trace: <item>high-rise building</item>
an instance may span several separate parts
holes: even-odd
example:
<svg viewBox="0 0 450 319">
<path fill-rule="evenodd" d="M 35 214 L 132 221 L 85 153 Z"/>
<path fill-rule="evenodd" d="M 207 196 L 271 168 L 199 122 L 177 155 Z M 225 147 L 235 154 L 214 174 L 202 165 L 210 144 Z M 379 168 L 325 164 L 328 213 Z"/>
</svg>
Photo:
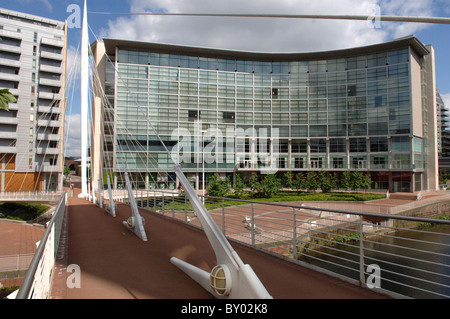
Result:
<svg viewBox="0 0 450 319">
<path fill-rule="evenodd" d="M 450 171 L 450 133 L 449 116 L 449 112 L 439 92 L 437 92 L 437 97 L 436 104 L 438 120 L 438 142 L 439 164 L 439 172 L 447 175 Z"/>
<path fill-rule="evenodd" d="M 64 164 L 64 129 L 66 38 L 67 32 L 66 23 L 45 18 L 4 9 L 0 9 L 0 88 L 9 90 L 17 99 L 17 103 L 9 104 L 9 111 L 0 110 L 0 130 L 1 192 L 24 191 L 50 191 L 62 189 L 62 175 Z"/>
<path fill-rule="evenodd" d="M 258 53 L 108 39 L 92 44 L 95 65 L 92 146 L 92 165 L 94 182 L 108 174 L 114 177 L 114 185 L 120 188 L 124 171 L 129 172 L 139 187 L 178 186 L 172 159 L 180 163 L 187 177 L 197 189 L 202 188 L 203 173 L 217 173 L 232 180 L 237 172 L 247 177 L 253 173 L 326 171 L 340 173 L 357 170 L 371 175 L 373 188 L 399 192 L 412 192 L 438 189 L 438 155 L 434 48 L 421 43 L 416 37 L 412 36 L 385 43 L 343 50 L 303 53 Z"/>
<path fill-rule="evenodd" d="M 436 108 L 437 106 L 438 126 L 438 149 L 440 157 L 450 157 L 450 133 L 449 116 L 449 112 L 439 92 L 437 92 L 437 100 Z"/>
</svg>

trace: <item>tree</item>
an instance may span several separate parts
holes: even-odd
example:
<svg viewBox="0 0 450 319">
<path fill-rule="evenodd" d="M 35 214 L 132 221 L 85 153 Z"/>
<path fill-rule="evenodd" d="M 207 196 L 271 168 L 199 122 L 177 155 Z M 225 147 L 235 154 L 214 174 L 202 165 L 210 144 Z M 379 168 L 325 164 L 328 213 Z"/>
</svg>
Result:
<svg viewBox="0 0 450 319">
<path fill-rule="evenodd" d="M 279 178 L 274 174 L 269 174 L 264 177 L 261 183 L 261 189 L 264 197 L 268 197 L 269 198 L 273 196 L 275 194 L 280 191 L 281 187 L 281 182 Z"/>
<path fill-rule="evenodd" d="M 294 186 L 297 190 L 298 191 L 307 189 L 307 181 L 304 173 L 301 172 L 296 175 L 296 179 L 294 182 Z"/>
<path fill-rule="evenodd" d="M 310 191 L 316 191 L 319 186 L 317 175 L 315 172 L 308 172 L 307 177 L 307 189 Z"/>
<path fill-rule="evenodd" d="M 66 178 L 70 173 L 70 168 L 67 166 L 65 166 L 63 172 L 63 174 Z"/>
<path fill-rule="evenodd" d="M 219 175 L 219 174 L 216 173 L 209 177 L 208 182 L 208 194 L 209 196 L 220 197 L 224 197 L 226 194 L 229 188 L 229 179 L 224 181 L 222 181 Z"/>
<path fill-rule="evenodd" d="M 359 171 L 354 171 L 351 175 L 351 181 L 350 186 L 352 190 L 356 190 L 357 189 L 362 188 L 362 186 L 363 174 Z"/>
<path fill-rule="evenodd" d="M 292 172 L 288 171 L 284 173 L 283 178 L 283 185 L 284 187 L 289 189 L 293 189 L 294 187 L 293 175 Z"/>
<path fill-rule="evenodd" d="M 243 193 L 244 195 L 245 184 L 243 181 L 241 174 L 236 174 L 236 177 L 234 191 L 235 196 L 238 198 L 242 197 Z"/>
<path fill-rule="evenodd" d="M 331 180 L 330 179 L 324 171 L 320 171 L 318 175 L 318 189 L 319 187 L 322 191 L 323 192 L 329 192 L 332 188 Z"/>
<path fill-rule="evenodd" d="M 350 189 L 351 187 L 351 179 L 352 181 L 351 173 L 348 171 L 344 171 L 342 175 L 341 176 L 339 187 L 340 188 L 346 190 Z"/>
<path fill-rule="evenodd" d="M 372 185 L 372 182 L 370 174 L 365 174 L 362 179 L 361 186 L 361 188 L 366 189 L 370 189 Z"/>
<path fill-rule="evenodd" d="M 17 101 L 17 100 L 14 95 L 10 93 L 8 89 L 1 89 L 0 92 L 0 109 L 2 109 L 8 111 L 9 111 L 9 103 L 16 103 Z"/>
<path fill-rule="evenodd" d="M 252 191 L 256 192 L 255 196 L 256 195 L 260 195 L 259 194 L 261 191 L 261 185 L 258 180 L 258 175 L 257 177 L 256 173 L 252 173 L 252 174 L 249 180 L 249 186 Z"/>
</svg>

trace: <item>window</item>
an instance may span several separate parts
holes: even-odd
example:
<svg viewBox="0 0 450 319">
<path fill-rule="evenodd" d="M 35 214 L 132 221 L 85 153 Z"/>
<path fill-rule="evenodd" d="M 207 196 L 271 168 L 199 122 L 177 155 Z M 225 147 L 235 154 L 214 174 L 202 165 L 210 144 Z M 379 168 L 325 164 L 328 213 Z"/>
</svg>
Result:
<svg viewBox="0 0 450 319">
<path fill-rule="evenodd" d="M 332 161 L 332 168 L 336 168 L 335 169 L 339 168 L 343 168 L 344 166 L 344 159 L 342 158 L 333 158 Z"/>
<path fill-rule="evenodd" d="M 223 112 L 223 122 L 226 123 L 235 123 L 235 113 L 233 112 Z"/>
<path fill-rule="evenodd" d="M 311 140 L 310 143 L 310 152 L 313 153 L 325 153 L 326 151 L 326 140 L 322 139 L 318 140 Z"/>
<path fill-rule="evenodd" d="M 387 152 L 388 150 L 388 143 L 387 138 L 371 138 L 370 141 L 370 151 L 373 152 Z"/>
<path fill-rule="evenodd" d="M 286 168 L 286 158 L 282 157 L 283 158 L 278 158 L 277 165 L 278 163 L 278 168 Z"/>
<path fill-rule="evenodd" d="M 346 140 L 344 139 L 331 139 L 330 142 L 330 153 L 342 153 L 346 152 Z"/>
<path fill-rule="evenodd" d="M 367 147 L 366 140 L 365 138 L 352 138 L 354 139 L 350 139 L 350 152 L 365 152 L 367 151 Z"/>
<path fill-rule="evenodd" d="M 293 140 L 291 144 L 291 149 L 292 153 L 307 153 L 307 141 L 305 140 Z"/>
<path fill-rule="evenodd" d="M 277 99 L 278 97 L 278 93 L 279 93 L 277 88 L 273 88 L 272 91 L 272 99 Z"/>
<path fill-rule="evenodd" d="M 347 89 L 347 96 L 356 96 L 356 85 L 349 85 Z"/>
<path fill-rule="evenodd" d="M 386 168 L 386 157 L 382 156 L 374 156 L 373 159 L 372 168 L 378 169 L 381 168 Z"/>
<path fill-rule="evenodd" d="M 188 120 L 191 122 L 193 122 L 199 119 L 200 117 L 200 111 L 196 110 L 189 110 L 188 113 Z"/>
<path fill-rule="evenodd" d="M 280 153 L 288 153 L 289 143 L 286 141 L 280 141 L 279 145 L 279 149 Z"/>
<path fill-rule="evenodd" d="M 407 136 L 403 137 L 393 137 L 392 140 L 392 151 L 403 152 L 408 152 L 412 149 L 411 148 L 410 138 Z"/>
<path fill-rule="evenodd" d="M 304 159 L 302 158 L 294 158 L 294 167 L 297 168 L 305 168 L 304 165 Z"/>
</svg>

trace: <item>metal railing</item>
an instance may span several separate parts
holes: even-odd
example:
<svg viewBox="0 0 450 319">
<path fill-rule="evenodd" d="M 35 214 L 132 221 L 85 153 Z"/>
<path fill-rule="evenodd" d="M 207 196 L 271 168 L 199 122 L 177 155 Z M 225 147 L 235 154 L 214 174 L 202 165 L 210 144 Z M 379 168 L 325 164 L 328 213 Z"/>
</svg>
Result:
<svg viewBox="0 0 450 319">
<path fill-rule="evenodd" d="M 20 254 L 16 255 L 0 256 L 0 275 L 1 277 L 1 273 L 6 272 L 22 270 L 24 270 L 28 269 L 34 254 Z"/>
<path fill-rule="evenodd" d="M 57 253 L 63 221 L 66 209 L 67 197 L 65 192 L 60 198 L 60 200 L 54 213 L 40 242 L 36 252 L 32 260 L 26 275 L 17 295 L 16 299 L 46 299 L 49 297 L 53 271 Z"/>
<path fill-rule="evenodd" d="M 348 210 L 340 208 L 343 203 L 328 203 L 327 207 L 316 207 L 313 202 L 294 205 L 287 203 L 266 203 L 254 201 L 205 196 L 204 200 L 206 207 L 225 236 L 230 239 L 269 253 L 277 255 L 296 263 L 340 278 L 352 283 L 367 287 L 374 287 L 383 293 L 400 298 L 450 298 L 450 229 L 449 210 L 439 212 L 441 219 L 412 217 L 375 212 Z M 187 223 L 196 227 L 201 227 L 187 199 L 183 194 L 167 193 L 161 191 L 143 190 L 136 198 L 138 206 Z M 361 204 L 361 208 L 368 208 L 368 204 Z M 414 208 L 422 208 L 416 202 Z M 398 214 L 401 209 L 394 209 Z M 405 209 L 411 208 L 408 204 Z"/>
<path fill-rule="evenodd" d="M 23 192 L 0 192 L 0 201 L 56 201 L 60 200 L 61 196 L 62 196 L 63 192 L 57 191 L 53 192 L 31 191 L 25 191 Z"/>
</svg>

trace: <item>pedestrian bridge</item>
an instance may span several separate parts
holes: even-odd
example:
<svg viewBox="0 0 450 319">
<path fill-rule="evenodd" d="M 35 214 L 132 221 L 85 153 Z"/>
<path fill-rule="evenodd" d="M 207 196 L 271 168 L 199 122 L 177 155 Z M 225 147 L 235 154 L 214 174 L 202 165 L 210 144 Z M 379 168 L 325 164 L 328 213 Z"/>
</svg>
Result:
<svg viewBox="0 0 450 319">
<path fill-rule="evenodd" d="M 47 278 L 48 284 L 40 295 L 36 285 L 43 279 L 36 279 L 34 274 L 41 273 L 40 269 L 42 262 L 38 255 L 45 255 L 44 248 L 38 250 L 19 293 L 18 298 L 96 299 L 212 299 L 212 295 L 169 261 L 173 256 L 209 273 L 216 265 L 215 254 L 200 225 L 196 224 L 196 216 L 186 207 L 179 206 L 185 200 L 166 193 L 165 205 L 154 208 L 138 203 L 148 240 L 144 242 L 122 224 L 131 216 L 131 207 L 125 203 L 116 202 L 116 217 L 111 216 L 106 210 L 107 202 L 103 203 L 104 207 L 77 196 L 81 189 L 75 188 L 75 195 L 61 202 L 56 214 L 63 212 L 55 223 L 56 231 L 60 236 L 51 237 L 52 232 L 42 240 L 55 243 L 54 251 L 53 276 Z M 346 215 L 330 208 L 314 210 L 304 206 L 292 206 L 280 204 L 276 206 L 258 206 L 254 203 L 238 206 L 228 206 L 221 200 L 218 208 L 209 210 L 214 219 L 226 235 L 234 249 L 246 264 L 250 265 L 272 297 L 276 299 L 369 299 L 410 296 L 383 289 L 384 281 L 380 287 L 369 289 L 366 282 L 369 276 L 368 267 L 375 262 L 369 252 L 374 246 L 365 238 L 378 227 L 397 227 L 382 215 L 373 224 L 374 215 L 369 213 L 364 217 L 350 211 Z M 303 241 L 307 237 L 309 248 L 316 242 L 311 239 L 313 232 L 317 235 L 324 231 L 330 232 L 332 227 L 349 227 L 363 235 L 358 255 L 350 261 L 360 263 L 354 269 L 360 273 L 355 277 L 343 275 L 334 270 L 341 267 L 352 268 L 341 256 L 336 260 L 328 261 L 332 267 L 319 267 L 306 263 L 299 255 L 304 253 L 307 248 Z M 448 286 L 444 281 L 438 283 L 442 289 L 436 294 L 437 298 L 448 298 Z M 438 263 L 448 267 L 448 252 L 439 254 L 441 259 Z M 398 256 L 400 265 L 414 267 L 405 255 L 403 260 Z M 79 287 L 73 283 L 76 268 L 79 270 Z M 314 254 L 307 255 L 311 259 L 318 258 L 323 249 L 317 249 Z M 405 221 L 424 222 L 413 218 L 401 218 Z M 444 245 L 447 250 L 450 245 L 441 243 L 434 246 Z M 418 289 L 423 291 L 423 285 L 418 283 Z M 445 225 L 450 225 L 449 221 L 441 221 Z M 408 247 L 416 252 L 420 250 Z M 326 248 L 325 242 L 320 242 Z"/>
</svg>

